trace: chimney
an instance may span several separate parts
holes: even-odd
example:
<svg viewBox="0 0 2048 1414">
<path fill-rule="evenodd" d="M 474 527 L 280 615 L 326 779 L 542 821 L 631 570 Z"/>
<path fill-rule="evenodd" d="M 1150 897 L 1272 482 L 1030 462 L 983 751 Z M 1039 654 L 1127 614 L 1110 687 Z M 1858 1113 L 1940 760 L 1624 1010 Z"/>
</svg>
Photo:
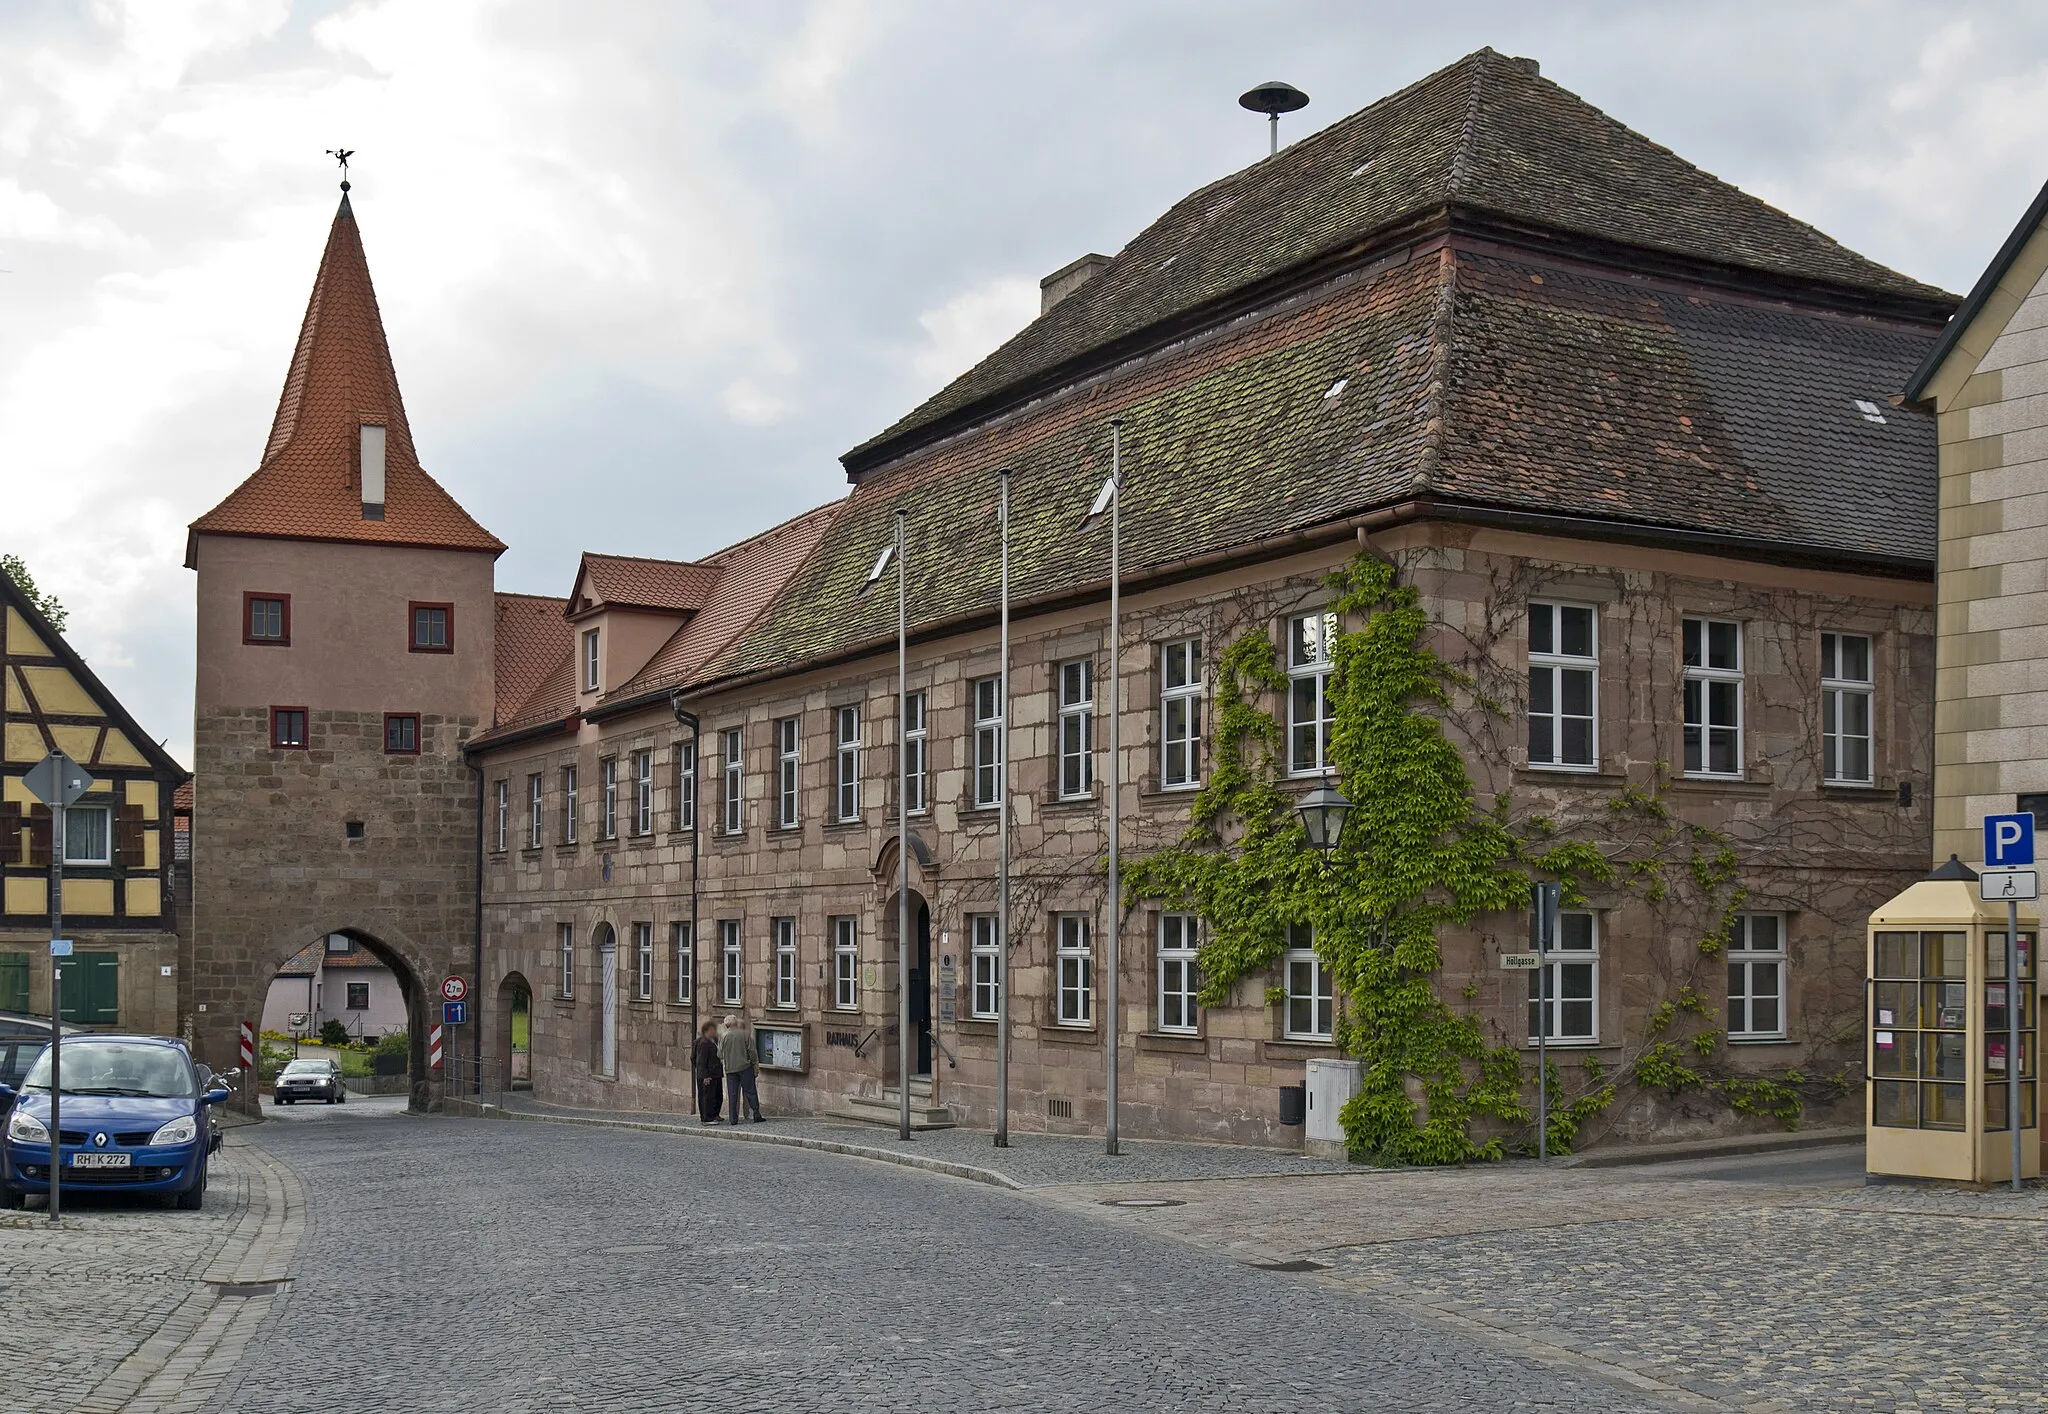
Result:
<svg viewBox="0 0 2048 1414">
<path fill-rule="evenodd" d="M 1110 262 L 1110 257 L 1090 252 L 1047 276 L 1041 280 L 1041 316 L 1105 269 Z"/>
<path fill-rule="evenodd" d="M 382 424 L 360 424 L 360 474 L 362 518 L 367 521 L 380 521 L 384 519 L 386 492 L 386 455 L 387 429 Z"/>
</svg>

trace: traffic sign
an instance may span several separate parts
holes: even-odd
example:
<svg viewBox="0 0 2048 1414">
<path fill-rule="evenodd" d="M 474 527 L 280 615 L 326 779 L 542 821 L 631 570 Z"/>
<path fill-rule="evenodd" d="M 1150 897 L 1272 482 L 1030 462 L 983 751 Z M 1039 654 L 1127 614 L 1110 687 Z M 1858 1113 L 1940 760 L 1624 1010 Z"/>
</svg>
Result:
<svg viewBox="0 0 2048 1414">
<path fill-rule="evenodd" d="M 304 1030 L 309 1026 L 310 1018 L 310 1013 L 288 1013 L 288 1025 L 294 1030 Z"/>
<path fill-rule="evenodd" d="M 28 791 L 46 804 L 70 807 L 95 783 L 94 779 L 60 750 L 50 752 L 23 775 L 23 784 Z"/>
<path fill-rule="evenodd" d="M 467 994 L 467 986 L 463 977 L 450 975 L 442 982 L 441 990 L 444 1001 L 459 1002 L 465 999 Z"/>
<path fill-rule="evenodd" d="M 1992 869 L 2031 865 L 2035 862 L 2034 845 L 2034 816 L 2030 813 L 2003 814 L 1984 817 L 1985 864 Z"/>
<path fill-rule="evenodd" d="M 1985 870 L 1980 875 L 1980 897 L 1987 902 L 2021 901 L 2036 900 L 2039 896 L 2038 871 L 2031 869 L 2013 869 L 2009 870 Z"/>
<path fill-rule="evenodd" d="M 466 1022 L 466 1001 L 444 1001 L 443 1008 L 443 1026 L 452 1026 L 461 1025 Z"/>
<path fill-rule="evenodd" d="M 1535 970 L 1541 966 L 1541 954 L 1534 952 L 1505 953 L 1500 956 L 1500 966 L 1502 970 Z"/>
<path fill-rule="evenodd" d="M 49 950 L 50 956 L 60 958 L 73 956 L 74 945 L 71 939 L 52 939 L 49 944 Z"/>
</svg>

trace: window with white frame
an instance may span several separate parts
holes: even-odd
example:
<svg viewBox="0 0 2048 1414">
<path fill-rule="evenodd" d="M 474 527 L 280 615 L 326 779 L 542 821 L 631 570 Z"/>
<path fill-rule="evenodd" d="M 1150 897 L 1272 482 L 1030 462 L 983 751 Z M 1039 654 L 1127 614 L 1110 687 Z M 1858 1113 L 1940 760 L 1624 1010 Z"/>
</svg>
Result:
<svg viewBox="0 0 2048 1414">
<path fill-rule="evenodd" d="M 832 918 L 833 944 L 834 1007 L 843 1010 L 858 1010 L 860 1004 L 859 983 L 859 956 L 857 919 L 849 915 Z"/>
<path fill-rule="evenodd" d="M 638 922 L 634 925 L 635 947 L 635 973 L 634 996 L 640 1000 L 651 1000 L 653 996 L 654 962 L 654 932 L 652 922 Z"/>
<path fill-rule="evenodd" d="M 1687 616 L 1683 621 L 1684 711 L 1684 771 L 1690 775 L 1738 777 L 1742 774 L 1742 627 L 1739 623 Z"/>
<path fill-rule="evenodd" d="M 617 835 L 617 816 L 618 794 L 617 762 L 615 757 L 605 757 L 600 762 L 601 794 L 601 838 L 608 840 L 615 839 Z"/>
<path fill-rule="evenodd" d="M 673 922 L 670 927 L 675 983 L 674 998 L 679 1004 L 689 1004 L 694 996 L 694 974 L 695 970 L 694 939 L 692 927 L 688 922 Z"/>
<path fill-rule="evenodd" d="M 577 766 L 571 765 L 562 768 L 563 795 L 562 838 L 563 844 L 576 844 L 578 836 L 578 793 Z"/>
<path fill-rule="evenodd" d="M 543 841 L 543 811 L 544 807 L 542 774 L 533 773 L 528 775 L 529 812 L 528 831 L 528 848 L 539 849 Z"/>
<path fill-rule="evenodd" d="M 791 917 L 779 917 L 772 920 L 775 968 L 775 1006 L 788 1009 L 797 1007 L 798 981 L 798 962 L 796 920 Z"/>
<path fill-rule="evenodd" d="M 743 961 L 740 919 L 720 920 L 721 946 L 721 1000 L 723 1005 L 736 1006 L 742 1003 Z"/>
<path fill-rule="evenodd" d="M 1786 1035 L 1785 994 L 1786 966 L 1786 929 L 1783 915 L 1771 913 L 1743 913 L 1734 918 L 1727 947 L 1728 973 L 1727 1035 L 1731 1039 L 1780 1039 Z"/>
<path fill-rule="evenodd" d="M 638 835 L 652 834 L 653 804 L 653 751 L 641 750 L 634 753 L 632 757 L 634 787 L 633 832 Z"/>
<path fill-rule="evenodd" d="M 927 697 L 923 691 L 908 693 L 905 701 L 903 742 L 905 781 L 905 809 L 912 814 L 923 814 L 927 808 L 928 761 Z"/>
<path fill-rule="evenodd" d="M 1317 775 L 1328 769 L 1328 745 L 1334 714 L 1329 685 L 1338 615 L 1330 611 L 1318 611 L 1289 618 L 1287 628 L 1289 772 L 1296 775 Z"/>
<path fill-rule="evenodd" d="M 1157 1026 L 1160 1032 L 1193 1034 L 1198 1028 L 1197 994 L 1199 990 L 1196 961 L 1199 939 L 1196 915 L 1167 913 L 1159 916 L 1157 948 L 1157 979 L 1158 985 Z"/>
<path fill-rule="evenodd" d="M 676 780 L 675 804 L 676 808 L 675 828 L 679 830 L 695 830 L 696 824 L 697 769 L 695 741 L 678 741 L 675 746 Z"/>
<path fill-rule="evenodd" d="M 858 705 L 850 704 L 835 709 L 834 771 L 835 779 L 834 818 L 840 822 L 858 821 L 861 813 L 860 768 L 861 710 Z"/>
<path fill-rule="evenodd" d="M 1093 1021 L 1093 990 L 1092 921 L 1089 915 L 1076 913 L 1058 914 L 1056 958 L 1058 982 L 1057 1023 L 1064 1026 L 1091 1026 Z"/>
<path fill-rule="evenodd" d="M 1869 636 L 1828 632 L 1821 634 L 1822 682 L 1823 779 L 1831 783 L 1868 784 L 1873 780 L 1872 722 L 1873 718 L 1872 642 Z"/>
<path fill-rule="evenodd" d="M 1058 794 L 1063 798 L 1084 798 L 1093 792 L 1093 663 L 1088 658 L 1058 663 L 1056 670 L 1058 686 L 1058 743 L 1059 757 Z"/>
<path fill-rule="evenodd" d="M 509 838 L 509 780 L 500 779 L 494 785 L 495 824 L 494 829 L 495 849 L 499 852 L 507 851 Z"/>
<path fill-rule="evenodd" d="M 90 865 L 109 865 L 112 861 L 112 808 L 105 805 L 73 805 L 64 811 L 63 855 L 65 864 Z"/>
<path fill-rule="evenodd" d="M 1599 923 L 1595 915 L 1588 912 L 1564 912 L 1559 915 L 1557 941 L 1546 965 L 1529 973 L 1528 1035 L 1533 1042 L 1548 1023 L 1547 1040 L 1554 1044 L 1590 1044 L 1598 1042 Z"/>
<path fill-rule="evenodd" d="M 983 913 L 969 916 L 971 952 L 971 978 L 970 1017 L 993 1021 L 1000 1013 L 1002 970 L 1001 965 L 999 915 Z"/>
<path fill-rule="evenodd" d="M 1288 949 L 1285 955 L 1285 991 L 1283 1033 L 1287 1039 L 1330 1040 L 1334 1035 L 1334 978 L 1313 947 L 1313 930 L 1310 926 L 1290 924 L 1287 930 Z"/>
<path fill-rule="evenodd" d="M 1595 770 L 1597 763 L 1597 621 L 1594 609 L 1581 605 L 1535 602 L 1529 604 L 1529 662 L 1528 749 L 1530 766 L 1541 769 Z"/>
<path fill-rule="evenodd" d="M 1003 722 L 1000 678 L 990 677 L 974 681 L 973 689 L 975 711 L 973 744 L 974 750 L 973 803 L 977 806 L 997 805 L 1001 789 L 1002 741 Z"/>
<path fill-rule="evenodd" d="M 777 755 L 777 828 L 795 828 L 799 822 L 799 718 L 792 717 L 775 720 L 774 726 Z"/>
<path fill-rule="evenodd" d="M 743 731 L 737 727 L 723 731 L 723 751 L 722 832 L 729 835 L 741 834 L 744 828 L 743 809 Z"/>
<path fill-rule="evenodd" d="M 558 944 L 560 964 L 559 993 L 566 999 L 574 996 L 575 952 L 572 923 L 558 923 Z"/>
<path fill-rule="evenodd" d="M 593 627 L 582 634 L 584 690 L 597 691 L 600 682 L 599 663 L 599 630 Z"/>
<path fill-rule="evenodd" d="M 1164 643 L 1161 648 L 1161 740 L 1162 744 L 1161 785 L 1163 789 L 1190 789 L 1201 784 L 1202 692 L 1201 639 L 1192 637 Z"/>
</svg>

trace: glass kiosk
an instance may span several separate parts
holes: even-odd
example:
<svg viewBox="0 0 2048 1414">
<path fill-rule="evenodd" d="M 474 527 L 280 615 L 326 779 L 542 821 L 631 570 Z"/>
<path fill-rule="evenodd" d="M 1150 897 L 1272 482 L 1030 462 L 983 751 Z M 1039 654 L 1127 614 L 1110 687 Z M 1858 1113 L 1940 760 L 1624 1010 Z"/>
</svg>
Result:
<svg viewBox="0 0 2048 1414">
<path fill-rule="evenodd" d="M 2020 1011 L 2021 1177 L 2039 1176 L 2041 1155 L 2036 1107 L 2038 1031 L 2035 943 L 2037 916 L 2021 911 L 2019 987 L 2007 985 L 2007 906 L 1981 901 L 1975 872 L 1954 859 L 1882 906 L 1869 919 L 1867 962 L 1867 1171 L 1875 1174 L 1991 1184 L 2011 1179 L 2011 1142 L 2008 1124 L 2008 1004 L 2016 998 Z"/>
</svg>

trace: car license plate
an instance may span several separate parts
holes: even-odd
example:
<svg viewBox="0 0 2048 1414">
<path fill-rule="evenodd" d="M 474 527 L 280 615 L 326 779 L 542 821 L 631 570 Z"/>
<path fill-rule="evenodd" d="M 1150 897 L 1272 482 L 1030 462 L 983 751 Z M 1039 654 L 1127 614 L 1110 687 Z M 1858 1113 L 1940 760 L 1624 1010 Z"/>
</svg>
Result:
<svg viewBox="0 0 2048 1414">
<path fill-rule="evenodd" d="M 127 1153 L 78 1153 L 71 1156 L 69 1162 L 71 1167 L 78 1168 L 112 1169 L 131 1167 L 133 1157 Z"/>
</svg>

